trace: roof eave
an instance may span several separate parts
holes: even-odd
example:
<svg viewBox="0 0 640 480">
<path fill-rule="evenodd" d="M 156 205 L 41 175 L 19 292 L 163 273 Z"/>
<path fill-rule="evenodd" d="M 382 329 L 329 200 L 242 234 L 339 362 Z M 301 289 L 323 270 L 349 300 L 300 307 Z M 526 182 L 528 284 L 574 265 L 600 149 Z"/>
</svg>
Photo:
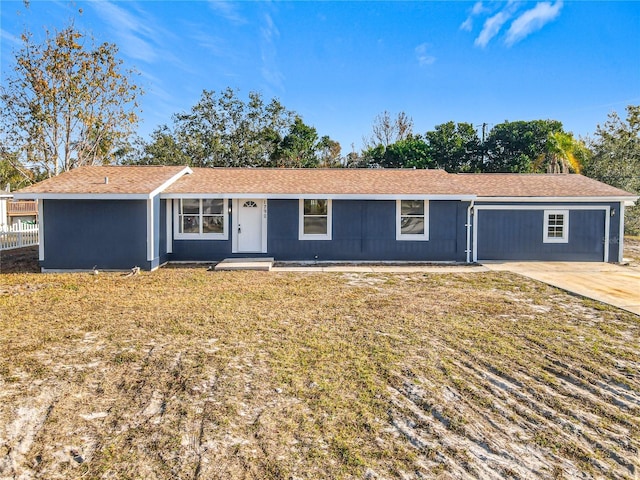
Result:
<svg viewBox="0 0 640 480">
<path fill-rule="evenodd" d="M 198 198 L 223 198 L 227 199 L 238 198 L 277 199 L 316 199 L 318 198 L 336 200 L 394 200 L 401 199 L 408 200 L 415 199 L 438 200 L 447 200 L 468 201 L 476 199 L 476 195 L 468 194 L 401 194 L 351 194 L 329 193 L 266 193 L 244 192 L 223 193 L 217 192 L 197 193 L 193 192 L 185 193 L 168 192 L 159 194 L 161 199 Z"/>
<path fill-rule="evenodd" d="M 73 200 L 146 200 L 150 198 L 150 195 L 146 193 L 65 193 L 55 193 L 51 192 L 41 193 L 33 193 L 25 192 L 14 194 L 14 198 L 18 200 Z"/>
<path fill-rule="evenodd" d="M 191 174 L 192 170 L 188 167 L 184 168 L 165 181 L 159 186 L 149 192 L 122 192 L 118 193 L 112 192 L 106 192 L 102 193 L 96 192 L 79 192 L 75 193 L 55 192 L 15 192 L 13 195 L 15 199 L 56 199 L 61 200 L 66 199 L 81 200 L 145 200 L 153 198 L 170 186 L 183 176 L 187 174 Z"/>
<path fill-rule="evenodd" d="M 479 202 L 535 202 L 578 202 L 582 203 L 589 202 L 626 202 L 630 201 L 635 202 L 640 197 L 636 196 L 600 196 L 596 195 L 588 196 L 500 196 L 483 196 L 479 195 L 476 200 Z"/>
</svg>

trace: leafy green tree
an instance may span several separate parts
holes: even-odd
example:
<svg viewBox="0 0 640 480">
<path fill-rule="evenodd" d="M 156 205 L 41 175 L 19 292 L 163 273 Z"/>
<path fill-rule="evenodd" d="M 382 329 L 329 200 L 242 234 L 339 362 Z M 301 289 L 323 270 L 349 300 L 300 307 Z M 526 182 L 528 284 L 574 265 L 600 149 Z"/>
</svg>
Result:
<svg viewBox="0 0 640 480">
<path fill-rule="evenodd" d="M 325 135 L 319 141 L 316 146 L 318 157 L 318 166 L 325 168 L 333 168 L 342 167 L 341 150 L 340 143 L 331 139 L 330 137 Z"/>
<path fill-rule="evenodd" d="M 356 151 L 352 144 L 352 151 L 347 154 L 344 158 L 344 166 L 347 168 L 367 168 L 368 166 L 361 152 Z"/>
<path fill-rule="evenodd" d="M 164 125 L 159 127 L 152 133 L 150 142 L 141 142 L 142 146 L 135 150 L 126 163 L 148 165 L 187 165 L 191 164 L 190 160 L 187 156 L 178 142 L 175 136 L 168 126 Z"/>
<path fill-rule="evenodd" d="M 431 157 L 435 160 L 436 166 L 449 172 L 468 172 L 476 170 L 479 166 L 481 158 L 481 143 L 476 131 L 471 123 L 455 123 L 451 121 L 436 126 L 434 130 L 426 133 L 426 137 L 429 145 Z"/>
<path fill-rule="evenodd" d="M 220 93 L 204 90 L 200 99 L 189 111 L 175 115 L 173 129 L 163 125 L 154 131 L 149 142 L 143 146 L 141 156 L 132 163 L 149 164 L 182 164 L 199 167 L 297 167 L 340 166 L 340 144 L 326 136 L 320 138 L 315 128 L 305 124 L 299 116 L 288 110 L 275 98 L 267 104 L 259 93 L 250 91 L 248 101 L 241 100 L 234 89 L 228 88 Z"/>
<path fill-rule="evenodd" d="M 375 146 L 370 147 L 362 152 L 360 156 L 359 163 L 357 166 L 359 168 L 393 168 L 393 166 L 386 164 L 385 155 L 386 151 L 386 147 L 382 144 L 378 144 Z"/>
<path fill-rule="evenodd" d="M 276 98 L 266 105 L 259 93 L 250 91 L 248 102 L 241 100 L 233 89 L 228 88 L 218 94 L 214 91 L 205 90 L 197 104 L 192 107 L 190 112 L 182 113 L 174 116 L 174 128 L 172 133 L 164 128 L 151 139 L 158 144 L 146 150 L 150 153 L 158 155 L 157 162 L 168 160 L 164 153 L 174 152 L 178 145 L 181 152 L 180 158 L 193 166 L 269 166 L 277 147 L 287 133 L 294 120 L 293 112 L 288 111 Z"/>
<path fill-rule="evenodd" d="M 429 146 L 421 135 L 410 135 L 387 146 L 379 144 L 366 150 L 362 153 L 358 167 L 373 168 L 435 168 L 436 164 L 431 157 Z"/>
<path fill-rule="evenodd" d="M 420 169 L 431 168 L 436 168 L 436 162 L 433 160 L 429 146 L 421 135 L 410 135 L 402 139 L 387 147 L 384 156 L 384 162 L 382 166 L 389 168 L 416 168 Z"/>
<path fill-rule="evenodd" d="M 317 167 L 319 163 L 319 159 L 317 154 L 318 134 L 316 129 L 305 124 L 300 117 L 296 117 L 287 134 L 280 143 L 275 152 L 273 158 L 276 167 L 301 167 L 306 168 L 313 167 Z"/>
<path fill-rule="evenodd" d="M 630 105 L 625 108 L 627 113 L 626 120 L 621 119 L 616 112 L 610 113 L 604 125 L 598 125 L 595 133 L 595 137 L 590 144 L 592 156 L 584 167 L 583 174 L 635 194 L 640 194 L 640 105 Z M 636 206 L 627 208 L 625 219 L 625 230 L 626 234 L 640 235 L 640 202 L 637 202 Z"/>
<path fill-rule="evenodd" d="M 18 153 L 7 151 L 3 145 L 0 145 L 0 190 L 15 190 L 29 185 L 41 179 L 38 174 L 23 166 L 20 161 Z"/>
<path fill-rule="evenodd" d="M 116 152 L 127 141 L 137 124 L 137 98 L 142 92 L 132 80 L 133 72 L 122 68 L 122 61 L 117 58 L 118 49 L 114 44 L 106 43 L 95 45 L 94 41 L 71 25 L 60 32 L 48 33 L 44 43 L 36 43 L 29 33 L 22 35 L 23 47 L 16 54 L 13 74 L 1 87 L 0 104 L 1 128 L 4 142 L 20 154 L 20 160 L 25 165 L 42 168 L 48 177 L 81 165 L 111 163 L 116 160 Z"/>
<path fill-rule="evenodd" d="M 550 134 L 563 131 L 562 123 L 554 120 L 536 120 L 534 121 L 527 121 L 505 122 L 494 126 L 489 133 L 484 146 L 486 156 L 479 170 L 486 172 L 502 172 L 529 173 L 533 171 L 536 160 L 547 151 L 547 142 Z"/>
</svg>

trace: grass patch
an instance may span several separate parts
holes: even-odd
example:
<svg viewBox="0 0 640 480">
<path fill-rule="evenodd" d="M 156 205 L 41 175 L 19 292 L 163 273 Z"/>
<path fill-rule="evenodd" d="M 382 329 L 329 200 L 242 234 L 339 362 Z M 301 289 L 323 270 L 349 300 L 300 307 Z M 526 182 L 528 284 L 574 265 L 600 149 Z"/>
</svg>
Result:
<svg viewBox="0 0 640 480">
<path fill-rule="evenodd" d="M 640 322 L 637 316 L 574 297 L 542 284 L 508 274 L 298 274 L 251 272 L 207 272 L 203 269 L 165 269 L 128 278 L 115 274 L 36 275 L 20 274 L 3 275 L 0 302 L 0 436 L 6 446 L 0 452 L 0 476 L 143 478 L 153 476 L 179 478 L 327 478 L 468 476 L 553 477 L 588 475 L 632 478 L 640 436 Z"/>
</svg>

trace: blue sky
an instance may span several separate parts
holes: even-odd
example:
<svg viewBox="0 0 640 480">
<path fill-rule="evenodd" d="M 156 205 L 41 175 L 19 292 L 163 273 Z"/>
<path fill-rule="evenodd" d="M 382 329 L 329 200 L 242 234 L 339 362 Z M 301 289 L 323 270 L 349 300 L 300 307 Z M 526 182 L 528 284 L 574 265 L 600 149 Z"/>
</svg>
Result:
<svg viewBox="0 0 640 480">
<path fill-rule="evenodd" d="M 0 4 L 1 67 L 3 80 L 11 67 L 19 36 L 26 28 L 42 40 L 45 28 L 62 30 L 72 18 L 78 28 L 90 32 L 97 41 L 117 43 L 126 66 L 138 69 L 143 89 L 141 134 L 144 138 L 160 124 L 171 124 L 171 114 L 189 110 L 198 100 L 204 88 L 219 91 L 232 86 L 245 100 L 249 91 L 260 91 L 266 100 L 276 97 L 319 131 L 340 142 L 344 153 L 362 148 L 362 137 L 370 135 L 375 116 L 386 110 L 394 114 L 403 111 L 413 118 L 415 133 L 422 133 L 450 120 L 490 126 L 508 120 L 556 119 L 577 135 L 589 135 L 614 110 L 622 115 L 627 104 L 640 104 L 640 2 L 592 2 L 588 1 L 500 2 L 332 2 L 106 1 L 82 2 L 32 0 L 28 9 L 20 2 L 2 0 Z"/>
</svg>

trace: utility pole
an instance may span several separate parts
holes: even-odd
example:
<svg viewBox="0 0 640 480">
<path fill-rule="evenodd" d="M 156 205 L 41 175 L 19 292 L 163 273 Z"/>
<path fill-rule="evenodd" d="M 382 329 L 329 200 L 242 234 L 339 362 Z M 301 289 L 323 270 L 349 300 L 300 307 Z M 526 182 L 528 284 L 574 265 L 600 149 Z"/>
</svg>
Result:
<svg viewBox="0 0 640 480">
<path fill-rule="evenodd" d="M 487 123 L 483 121 L 482 127 L 482 131 L 481 152 L 481 157 L 482 155 L 481 162 L 484 169 L 485 161 L 485 138 Z"/>
</svg>

